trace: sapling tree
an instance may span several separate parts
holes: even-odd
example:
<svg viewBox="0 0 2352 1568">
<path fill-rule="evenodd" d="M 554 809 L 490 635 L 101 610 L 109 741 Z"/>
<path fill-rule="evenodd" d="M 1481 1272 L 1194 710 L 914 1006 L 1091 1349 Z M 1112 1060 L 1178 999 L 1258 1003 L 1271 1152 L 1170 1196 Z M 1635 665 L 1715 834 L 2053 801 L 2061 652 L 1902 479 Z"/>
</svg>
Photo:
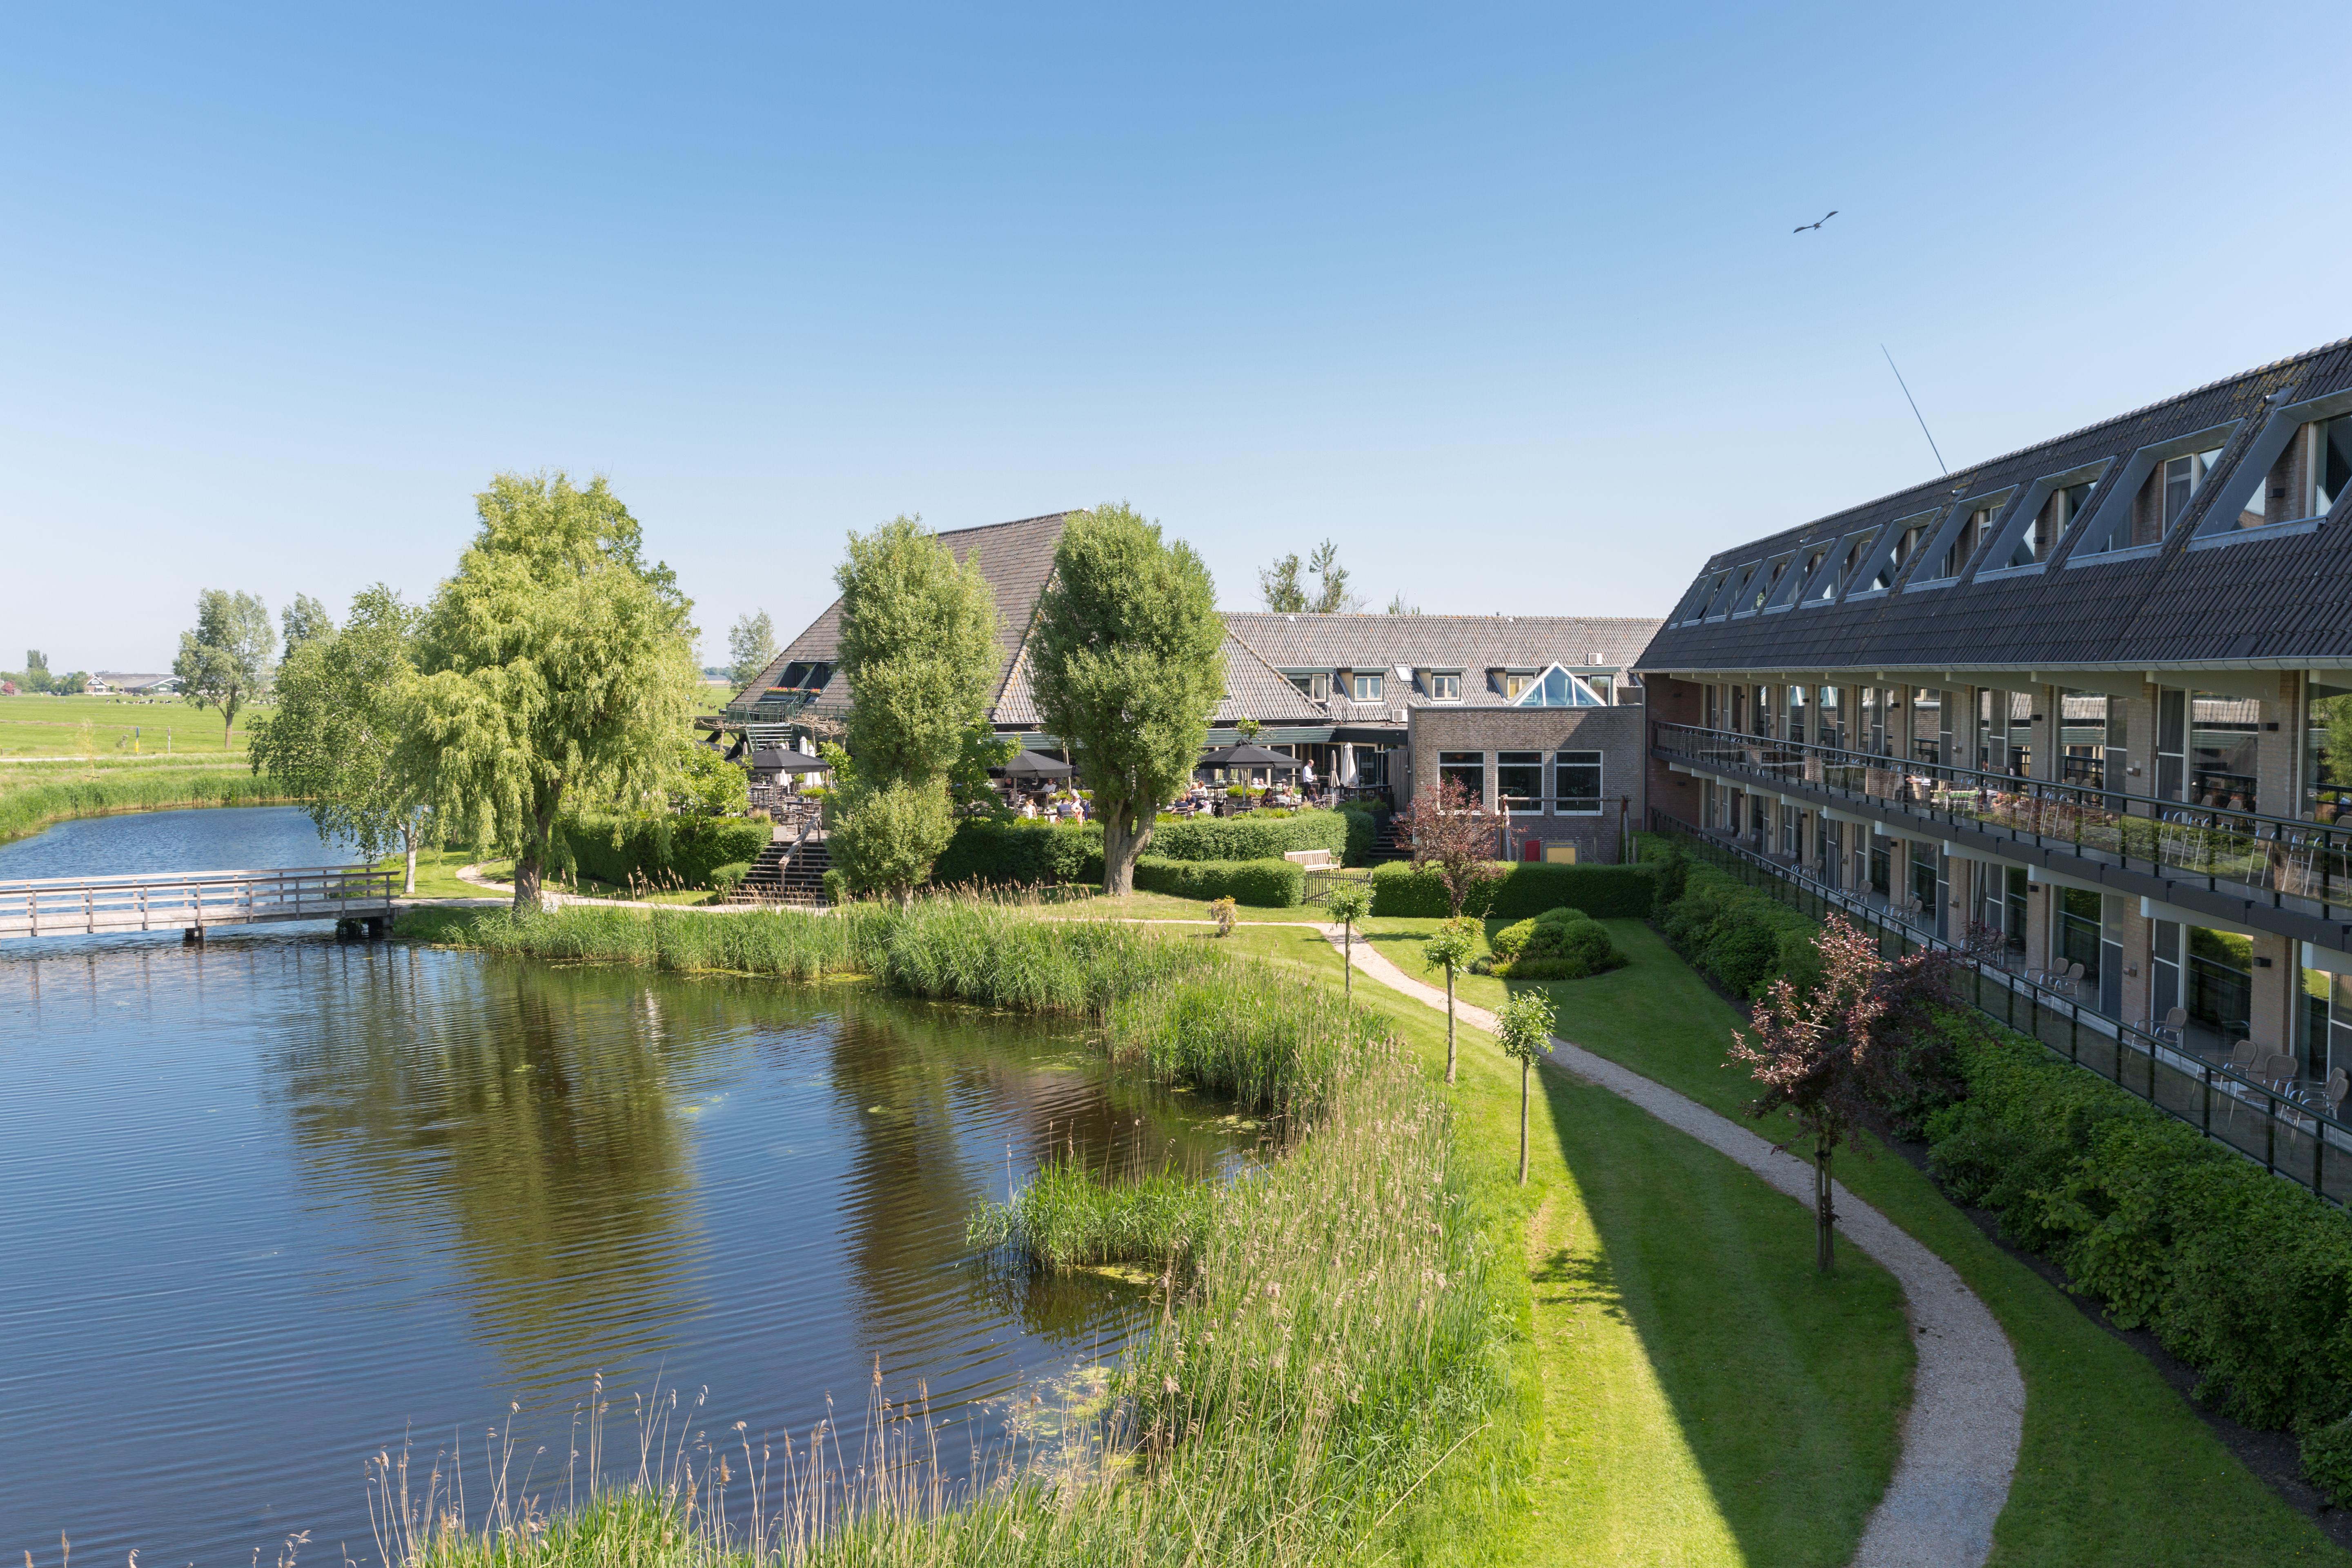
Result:
<svg viewBox="0 0 2352 1568">
<path fill-rule="evenodd" d="M 1434 869 L 1445 889 L 1452 917 L 1458 920 L 1473 893 L 1504 875 L 1504 868 L 1495 863 L 1496 819 L 1478 811 L 1476 797 L 1452 778 L 1441 778 L 1435 791 L 1418 793 L 1403 819 L 1415 868 Z"/>
<path fill-rule="evenodd" d="M 1447 1004 L 1447 1047 L 1445 1082 L 1451 1086 L 1456 1079 L 1456 1036 L 1454 979 L 1456 970 L 1469 963 L 1475 952 L 1473 922 L 1456 917 L 1442 923 L 1423 943 L 1423 968 L 1444 971 Z"/>
<path fill-rule="evenodd" d="M 1362 886 L 1353 883 L 1347 883 L 1334 889 L 1326 903 L 1328 915 L 1342 924 L 1345 956 L 1343 990 L 1351 1000 L 1352 994 L 1352 942 L 1353 926 L 1369 913 L 1370 903 L 1369 893 Z"/>
<path fill-rule="evenodd" d="M 1532 1066 L 1546 1054 L 1555 1016 L 1549 998 L 1540 991 L 1524 990 L 1512 993 L 1496 1012 L 1495 1034 L 1506 1055 L 1521 1065 L 1521 1099 L 1519 1126 L 1518 1184 L 1525 1186 L 1528 1167 L 1529 1080 Z"/>
<path fill-rule="evenodd" d="M 1889 1002 L 1883 984 L 1888 968 L 1871 938 L 1833 914 L 1815 942 L 1820 959 L 1818 976 L 1801 988 L 1784 976 L 1775 981 L 1753 1010 L 1754 1035 L 1735 1030 L 1731 1056 L 1748 1064 L 1762 1090 L 1748 1108 L 1759 1119 L 1786 1112 L 1799 1130 L 1781 1148 L 1806 1137 L 1812 1141 L 1816 1179 L 1817 1267 L 1825 1273 L 1833 1267 L 1832 1155 L 1841 1140 L 1860 1151 L 1860 1124 L 1874 1100 L 1893 1086 L 1892 1051 L 1879 1037 Z"/>
</svg>

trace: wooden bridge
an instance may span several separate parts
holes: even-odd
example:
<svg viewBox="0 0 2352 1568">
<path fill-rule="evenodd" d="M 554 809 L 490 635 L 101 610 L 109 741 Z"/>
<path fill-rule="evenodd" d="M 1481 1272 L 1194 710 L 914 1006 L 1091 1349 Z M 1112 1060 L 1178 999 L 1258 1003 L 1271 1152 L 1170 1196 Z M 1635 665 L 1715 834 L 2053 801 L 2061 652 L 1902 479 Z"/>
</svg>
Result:
<svg viewBox="0 0 2352 1568">
<path fill-rule="evenodd" d="M 183 931 L 185 942 L 201 942 L 209 929 L 296 921 L 349 920 L 364 922 L 370 935 L 382 935 L 391 918 L 399 873 L 390 869 L 347 867 L 296 869 L 182 872 L 96 878 L 0 881 L 0 941 L 42 937 L 148 931 Z"/>
</svg>

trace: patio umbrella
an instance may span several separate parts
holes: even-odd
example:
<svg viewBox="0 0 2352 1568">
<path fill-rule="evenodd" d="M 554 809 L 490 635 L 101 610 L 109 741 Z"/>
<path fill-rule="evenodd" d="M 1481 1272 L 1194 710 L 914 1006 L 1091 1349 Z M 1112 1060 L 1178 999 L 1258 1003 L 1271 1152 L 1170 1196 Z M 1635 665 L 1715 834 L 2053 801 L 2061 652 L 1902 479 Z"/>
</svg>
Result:
<svg viewBox="0 0 2352 1568">
<path fill-rule="evenodd" d="M 1344 787 L 1353 787 L 1358 784 L 1359 773 L 1353 743 L 1342 742 L 1339 748 L 1339 756 L 1338 767 L 1338 783 Z"/>
<path fill-rule="evenodd" d="M 1297 759 L 1266 748 L 1246 743 L 1213 750 L 1204 753 L 1199 765 L 1203 768 L 1266 768 L 1280 771 L 1296 771 L 1302 765 Z"/>
<path fill-rule="evenodd" d="M 765 749 L 753 752 L 751 765 L 753 772 L 805 773 L 830 771 L 831 764 L 819 758 L 798 752 L 780 749 Z"/>
<path fill-rule="evenodd" d="M 1018 753 L 999 771 L 1010 778 L 1059 779 L 1073 776 L 1076 771 L 1074 766 L 1034 751 L 1024 750 Z"/>
</svg>

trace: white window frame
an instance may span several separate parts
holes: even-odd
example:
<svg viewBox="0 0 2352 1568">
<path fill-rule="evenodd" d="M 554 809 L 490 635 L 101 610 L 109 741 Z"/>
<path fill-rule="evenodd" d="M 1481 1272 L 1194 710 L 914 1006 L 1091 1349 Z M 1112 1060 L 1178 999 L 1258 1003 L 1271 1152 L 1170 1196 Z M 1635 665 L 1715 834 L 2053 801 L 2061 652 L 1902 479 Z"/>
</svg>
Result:
<svg viewBox="0 0 2352 1568">
<path fill-rule="evenodd" d="M 1351 671 L 1349 688 L 1351 700 L 1357 701 L 1384 701 L 1384 671 Z"/>
<path fill-rule="evenodd" d="M 1459 702 L 1461 699 L 1461 688 L 1462 671 L 1433 669 L 1426 672 L 1430 700 L 1436 702 Z"/>
</svg>

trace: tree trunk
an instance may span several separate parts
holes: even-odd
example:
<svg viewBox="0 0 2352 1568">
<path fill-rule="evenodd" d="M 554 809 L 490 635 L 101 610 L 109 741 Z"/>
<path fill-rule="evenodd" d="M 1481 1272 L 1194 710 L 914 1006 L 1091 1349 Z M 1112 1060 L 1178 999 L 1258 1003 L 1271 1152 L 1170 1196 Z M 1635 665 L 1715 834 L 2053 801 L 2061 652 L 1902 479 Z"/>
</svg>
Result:
<svg viewBox="0 0 2352 1568">
<path fill-rule="evenodd" d="M 1833 1265 L 1833 1228 L 1834 1221 L 1832 1171 L 1832 1146 L 1825 1140 L 1816 1143 L 1817 1268 L 1825 1273 L 1832 1271 Z"/>
<path fill-rule="evenodd" d="M 1345 922 L 1345 961 L 1343 970 L 1343 989 L 1345 996 L 1351 1001 L 1352 997 L 1352 921 Z"/>
<path fill-rule="evenodd" d="M 1156 815 L 1158 803 L 1128 801 L 1103 814 L 1104 839 L 1104 894 L 1113 897 L 1132 893 L 1134 864 L 1150 836 L 1150 824 Z"/>
<path fill-rule="evenodd" d="M 1454 968 L 1450 963 L 1445 966 L 1448 1026 L 1445 1081 L 1450 1087 L 1456 1082 L 1456 1058 Z"/>
<path fill-rule="evenodd" d="M 406 842 L 404 859 L 405 863 L 404 896 L 414 897 L 415 889 L 415 879 L 417 850 L 413 837 Z"/>
<path fill-rule="evenodd" d="M 532 836 L 517 857 L 514 878 L 515 895 L 512 907 L 515 913 L 534 912 L 541 909 L 543 871 L 551 842 L 551 831 L 562 790 L 559 784 L 533 815 Z"/>
<path fill-rule="evenodd" d="M 1528 1164 L 1529 1086 L 1531 1063 L 1523 1057 L 1519 1133 L 1518 1184 L 1524 1186 L 1528 1181 Z"/>
</svg>

